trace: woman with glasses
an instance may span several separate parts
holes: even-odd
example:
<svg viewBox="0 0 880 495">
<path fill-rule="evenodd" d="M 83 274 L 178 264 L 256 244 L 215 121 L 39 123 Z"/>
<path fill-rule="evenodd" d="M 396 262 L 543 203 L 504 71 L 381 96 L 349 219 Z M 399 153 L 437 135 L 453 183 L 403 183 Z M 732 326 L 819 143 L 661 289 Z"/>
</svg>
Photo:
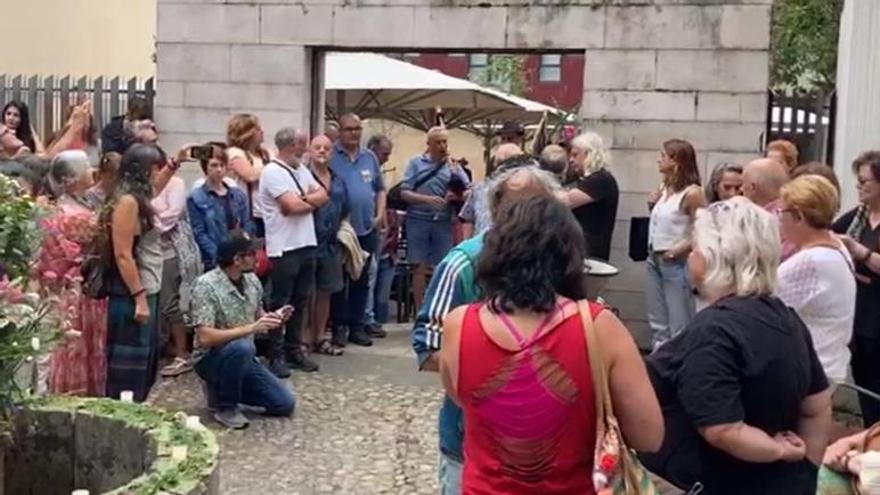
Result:
<svg viewBox="0 0 880 495">
<path fill-rule="evenodd" d="M 860 205 L 846 213 L 833 224 L 833 231 L 843 235 L 842 239 L 856 263 L 857 288 L 852 347 L 852 372 L 856 384 L 875 392 L 880 392 L 880 306 L 880 256 L 877 251 L 880 246 L 880 182 L 880 151 L 867 151 L 858 156 L 852 166 L 857 176 Z M 880 401 L 861 395 L 860 402 L 864 425 L 869 426 L 880 420 Z"/>
<path fill-rule="evenodd" d="M 687 261 L 691 279 L 710 306 L 698 313 L 679 337 L 668 342 L 647 358 L 649 373 L 664 414 L 666 435 L 659 453 L 641 456 L 646 468 L 684 489 L 719 495 L 802 495 L 816 493 L 816 467 L 822 458 L 831 421 L 831 393 L 808 330 L 796 313 L 774 295 L 781 249 L 777 221 L 771 213 L 738 196 L 698 211 L 694 225 L 693 248 Z"/>
<path fill-rule="evenodd" d="M 738 164 L 725 162 L 717 165 L 713 170 L 710 179 L 705 188 L 705 195 L 707 204 L 711 204 L 719 201 L 723 201 L 733 197 L 742 195 L 742 179 L 743 167 Z"/>
<path fill-rule="evenodd" d="M 856 296 L 856 284 L 852 259 L 846 248 L 830 229 L 839 207 L 838 192 L 828 180 L 817 175 L 803 175 L 783 186 L 781 190 L 781 206 L 777 211 L 781 234 L 796 247 L 796 252 L 780 265 L 778 297 L 797 312 L 810 331 L 814 346 L 828 378 L 837 383 L 845 381 L 850 360 L 849 343 L 851 339 Z"/>
</svg>

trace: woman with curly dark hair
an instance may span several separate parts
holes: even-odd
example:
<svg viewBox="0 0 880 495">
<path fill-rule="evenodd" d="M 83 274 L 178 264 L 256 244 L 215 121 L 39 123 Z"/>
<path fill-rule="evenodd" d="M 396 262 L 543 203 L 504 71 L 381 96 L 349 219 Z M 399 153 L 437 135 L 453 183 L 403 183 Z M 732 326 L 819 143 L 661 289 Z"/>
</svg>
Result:
<svg viewBox="0 0 880 495">
<path fill-rule="evenodd" d="M 657 450 L 663 438 L 662 415 L 634 341 L 620 321 L 600 304 L 586 301 L 584 269 L 585 241 L 579 224 L 566 206 L 553 197 L 540 196 L 509 204 L 496 218 L 496 225 L 487 233 L 478 268 L 478 279 L 484 293 L 484 302 L 457 308 L 445 317 L 439 369 L 447 392 L 463 409 L 465 423 L 463 493 L 525 494 L 530 493 L 594 493 L 592 470 L 596 432 L 595 390 L 588 355 L 587 332 L 595 332 L 598 350 L 610 372 L 608 380 L 618 419 L 629 447 L 642 451 Z"/>
</svg>

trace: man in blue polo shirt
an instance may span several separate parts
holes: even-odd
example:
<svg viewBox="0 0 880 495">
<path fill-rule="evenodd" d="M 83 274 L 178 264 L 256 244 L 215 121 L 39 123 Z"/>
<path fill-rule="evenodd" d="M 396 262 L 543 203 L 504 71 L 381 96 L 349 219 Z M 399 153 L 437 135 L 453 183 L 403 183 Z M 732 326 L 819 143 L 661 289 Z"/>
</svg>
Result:
<svg viewBox="0 0 880 495">
<path fill-rule="evenodd" d="M 349 220 L 357 235 L 361 248 L 372 256 L 377 251 L 379 238 L 378 231 L 384 223 L 385 216 L 386 194 L 378 160 L 372 152 L 361 146 L 362 126 L 360 118 L 352 113 L 339 119 L 340 137 L 334 148 L 330 165 L 331 170 L 345 182 L 350 210 Z M 364 318 L 368 292 L 368 270 L 364 270 L 359 279 L 350 281 L 347 299 L 345 291 L 335 294 L 332 301 L 334 325 L 338 327 L 336 335 L 343 335 L 347 327 L 349 341 L 357 345 L 366 346 L 372 345 L 372 340 L 364 325 Z M 368 258 L 366 266 L 370 266 Z"/>
<path fill-rule="evenodd" d="M 420 308 L 424 298 L 429 269 L 439 264 L 453 246 L 453 232 L 452 219 L 464 201 L 462 194 L 468 183 L 468 177 L 459 165 L 448 155 L 448 134 L 445 128 L 435 127 L 427 132 L 427 152 L 410 160 L 402 185 L 402 199 L 408 203 L 406 218 L 407 255 L 409 263 L 414 264 L 413 277 L 414 303 Z"/>
</svg>

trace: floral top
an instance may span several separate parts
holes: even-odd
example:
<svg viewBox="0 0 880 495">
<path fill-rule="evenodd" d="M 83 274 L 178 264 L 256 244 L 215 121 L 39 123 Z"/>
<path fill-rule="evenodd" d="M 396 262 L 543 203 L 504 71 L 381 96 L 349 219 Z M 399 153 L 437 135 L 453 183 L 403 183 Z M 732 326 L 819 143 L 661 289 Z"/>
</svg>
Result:
<svg viewBox="0 0 880 495">
<path fill-rule="evenodd" d="M 200 302 L 192 308 L 192 323 L 193 327 L 204 326 L 219 329 L 229 329 L 253 323 L 260 312 L 263 289 L 258 277 L 252 273 L 243 274 L 241 284 L 241 290 L 234 284 L 223 270 L 218 267 L 206 273 L 197 279 L 193 291 L 193 300 Z M 198 360 L 209 350 L 200 344 L 197 333 L 195 346 L 194 359 Z M 248 339 L 254 338 L 249 335 Z"/>
</svg>

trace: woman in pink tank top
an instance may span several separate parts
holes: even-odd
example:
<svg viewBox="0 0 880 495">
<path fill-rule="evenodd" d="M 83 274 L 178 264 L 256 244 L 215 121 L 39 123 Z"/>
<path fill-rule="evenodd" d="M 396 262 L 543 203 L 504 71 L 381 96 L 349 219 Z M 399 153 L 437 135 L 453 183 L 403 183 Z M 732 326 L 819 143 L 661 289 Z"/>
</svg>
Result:
<svg viewBox="0 0 880 495">
<path fill-rule="evenodd" d="M 477 271 L 486 301 L 458 308 L 446 316 L 440 362 L 444 388 L 464 410 L 464 455 L 463 494 L 593 494 L 592 469 L 596 432 L 595 390 L 589 362 L 583 322 L 576 301 L 586 299 L 583 268 L 585 248 L 583 233 L 568 209 L 553 197 L 535 197 L 510 205 L 500 213 L 493 229 L 488 233 Z M 659 407 L 633 339 L 617 318 L 600 304 L 588 303 L 595 329 L 601 336 L 601 351 L 610 370 L 611 393 L 628 446 L 643 451 L 657 450 L 663 437 L 663 425 Z"/>
</svg>

